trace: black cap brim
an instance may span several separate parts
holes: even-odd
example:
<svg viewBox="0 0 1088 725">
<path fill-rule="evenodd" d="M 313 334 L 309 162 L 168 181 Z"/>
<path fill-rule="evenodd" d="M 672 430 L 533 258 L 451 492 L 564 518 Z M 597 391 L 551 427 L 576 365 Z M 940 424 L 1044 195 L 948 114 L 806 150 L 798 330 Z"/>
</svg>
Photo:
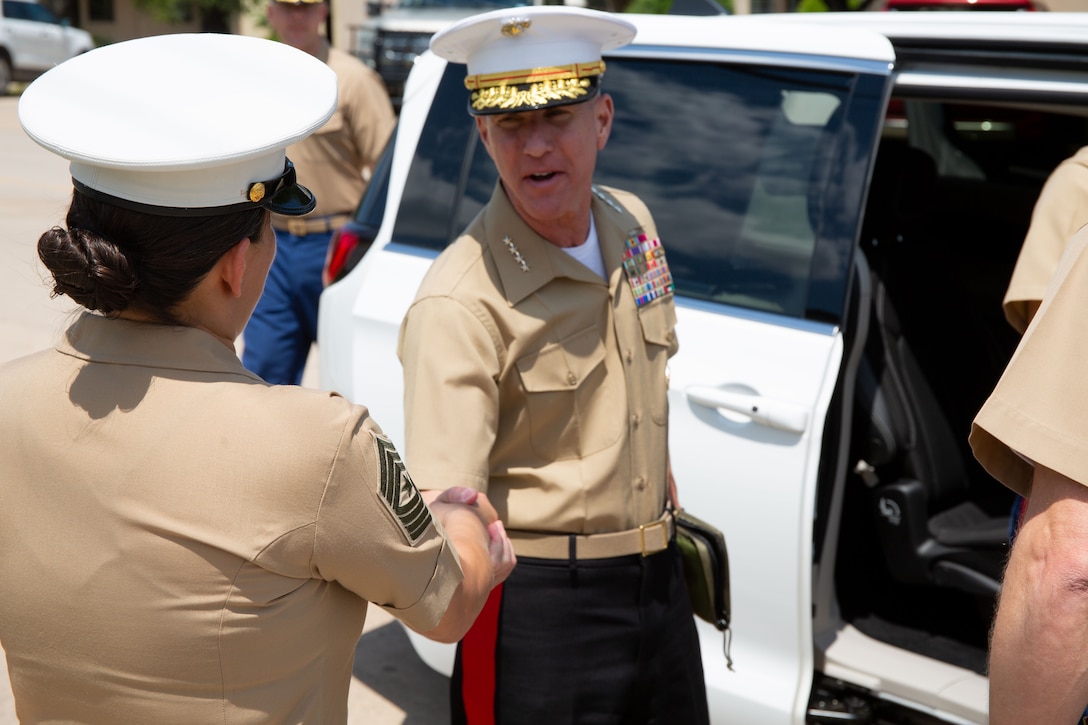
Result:
<svg viewBox="0 0 1088 725">
<path fill-rule="evenodd" d="M 299 216 L 311 213 L 316 206 L 316 200 L 312 192 L 301 184 L 295 183 L 294 185 L 284 188 L 272 197 L 264 202 L 262 206 L 277 214 L 293 216 Z"/>
</svg>

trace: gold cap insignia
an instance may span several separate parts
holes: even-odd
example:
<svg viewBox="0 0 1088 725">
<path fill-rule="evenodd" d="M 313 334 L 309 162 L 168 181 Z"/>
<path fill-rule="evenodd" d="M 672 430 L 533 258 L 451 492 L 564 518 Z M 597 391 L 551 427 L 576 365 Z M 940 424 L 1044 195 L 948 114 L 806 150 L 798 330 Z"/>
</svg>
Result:
<svg viewBox="0 0 1088 725">
<path fill-rule="evenodd" d="M 248 196 L 251 202 L 258 203 L 264 198 L 266 192 L 264 183 L 260 182 L 256 182 L 250 186 Z"/>
<path fill-rule="evenodd" d="M 501 27 L 501 31 L 504 36 L 511 37 L 516 37 L 526 30 L 531 26 L 531 20 L 525 17 L 514 17 L 505 21 Z"/>
</svg>

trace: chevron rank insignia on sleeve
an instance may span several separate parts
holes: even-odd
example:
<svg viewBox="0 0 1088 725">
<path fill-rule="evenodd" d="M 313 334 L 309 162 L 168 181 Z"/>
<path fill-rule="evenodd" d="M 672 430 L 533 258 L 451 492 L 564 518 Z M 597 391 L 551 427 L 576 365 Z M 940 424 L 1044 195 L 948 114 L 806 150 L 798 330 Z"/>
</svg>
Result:
<svg viewBox="0 0 1088 725">
<path fill-rule="evenodd" d="M 407 471 L 399 454 L 390 440 L 376 433 L 372 433 L 376 443 L 380 472 L 378 493 L 383 502 L 387 505 L 400 525 L 411 545 L 415 546 L 430 525 L 432 520 L 430 511 Z"/>
</svg>

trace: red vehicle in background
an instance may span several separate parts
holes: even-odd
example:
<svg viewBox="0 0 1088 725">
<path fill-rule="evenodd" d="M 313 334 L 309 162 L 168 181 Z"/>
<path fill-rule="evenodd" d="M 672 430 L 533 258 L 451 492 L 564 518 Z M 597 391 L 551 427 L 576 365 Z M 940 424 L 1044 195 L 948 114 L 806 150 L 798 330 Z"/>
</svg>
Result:
<svg viewBox="0 0 1088 725">
<path fill-rule="evenodd" d="M 887 0 L 884 9 L 890 11 L 1035 11 L 1039 9 L 1032 0 Z"/>
</svg>

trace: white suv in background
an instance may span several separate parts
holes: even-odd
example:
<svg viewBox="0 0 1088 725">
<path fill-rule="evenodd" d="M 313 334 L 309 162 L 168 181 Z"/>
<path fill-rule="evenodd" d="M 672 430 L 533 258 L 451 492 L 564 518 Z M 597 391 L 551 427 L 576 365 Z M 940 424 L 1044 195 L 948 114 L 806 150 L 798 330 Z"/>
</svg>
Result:
<svg viewBox="0 0 1088 725">
<path fill-rule="evenodd" d="M 730 554 L 733 672 L 726 667 L 723 634 L 698 622 L 712 721 L 760 725 L 840 723 L 987 723 L 986 642 L 1004 560 L 1011 495 L 975 464 L 965 440 L 972 419 L 1018 341 L 1001 312 L 1002 296 L 1042 183 L 1053 168 L 1088 140 L 1088 14 L 916 13 L 813 14 L 767 16 L 629 17 L 639 28 L 634 44 L 610 53 L 603 87 L 616 101 L 615 126 L 598 165 L 597 182 L 639 194 L 654 214 L 676 283 L 680 350 L 670 363 L 670 455 L 685 508 L 724 530 Z M 488 200 L 497 175 L 466 112 L 464 68 L 424 54 L 408 80 L 398 128 L 357 214 L 331 249 L 333 282 L 322 297 L 319 331 L 323 385 L 365 405 L 394 440 L 403 442 L 402 371 L 396 356 L 397 329 L 427 267 Z M 453 649 L 411 637 L 425 662 L 448 674 Z"/>
<path fill-rule="evenodd" d="M 86 31 L 68 26 L 68 21 L 59 19 L 47 8 L 39 3 L 26 0 L 0 0 L 0 95 L 4 94 L 12 81 L 30 81 L 54 66 L 76 55 L 90 50 L 95 46 L 92 36 Z"/>
</svg>

